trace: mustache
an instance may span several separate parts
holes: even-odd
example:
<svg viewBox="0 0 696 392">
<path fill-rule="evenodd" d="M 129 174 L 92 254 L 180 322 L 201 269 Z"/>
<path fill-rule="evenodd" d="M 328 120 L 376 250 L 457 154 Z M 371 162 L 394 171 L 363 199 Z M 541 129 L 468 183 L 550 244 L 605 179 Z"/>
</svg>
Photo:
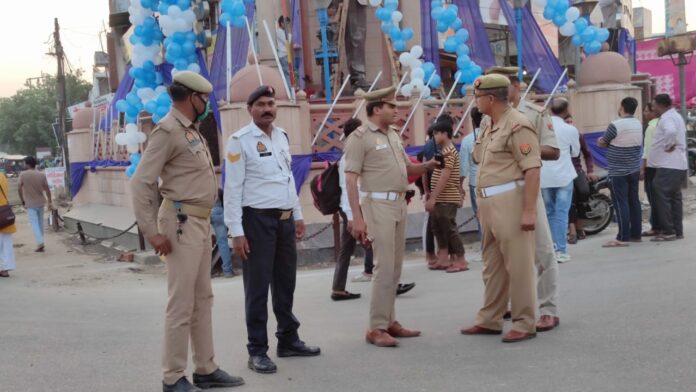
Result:
<svg viewBox="0 0 696 392">
<path fill-rule="evenodd" d="M 266 112 L 262 114 L 262 117 L 271 116 L 272 118 L 273 114 L 273 113 L 270 112 Z"/>
</svg>

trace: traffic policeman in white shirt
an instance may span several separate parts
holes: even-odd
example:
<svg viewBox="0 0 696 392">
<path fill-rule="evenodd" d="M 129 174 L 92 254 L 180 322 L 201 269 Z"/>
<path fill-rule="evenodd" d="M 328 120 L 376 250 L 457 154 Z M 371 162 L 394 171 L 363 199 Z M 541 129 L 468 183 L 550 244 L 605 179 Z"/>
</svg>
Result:
<svg viewBox="0 0 696 392">
<path fill-rule="evenodd" d="M 259 373 L 276 373 L 276 366 L 267 355 L 268 346 L 267 327 L 267 306 L 269 285 L 272 289 L 272 302 L 277 321 L 278 357 L 320 355 L 320 348 L 305 345 L 298 336 L 299 322 L 292 312 L 297 260 L 296 241 L 304 237 L 305 227 L 292 173 L 288 139 L 286 132 L 272 124 L 276 117 L 275 92 L 271 86 L 261 86 L 250 95 L 247 101 L 248 109 L 253 121 L 232 135 L 226 145 L 226 174 L 224 200 L 225 220 L 233 236 L 234 250 L 244 261 L 243 276 L 245 291 L 246 320 L 248 336 L 249 368 Z"/>
</svg>

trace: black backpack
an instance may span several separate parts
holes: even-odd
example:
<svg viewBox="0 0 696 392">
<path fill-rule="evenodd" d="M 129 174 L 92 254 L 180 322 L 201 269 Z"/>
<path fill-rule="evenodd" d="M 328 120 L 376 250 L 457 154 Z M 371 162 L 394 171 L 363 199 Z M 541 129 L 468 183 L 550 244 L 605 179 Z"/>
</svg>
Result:
<svg viewBox="0 0 696 392">
<path fill-rule="evenodd" d="M 341 191 L 339 179 L 339 174 L 338 163 L 328 163 L 327 161 L 328 166 L 323 172 L 316 176 L 311 180 L 310 187 L 315 207 L 324 215 L 331 215 L 338 212 L 340 208 L 341 195 Z"/>
</svg>

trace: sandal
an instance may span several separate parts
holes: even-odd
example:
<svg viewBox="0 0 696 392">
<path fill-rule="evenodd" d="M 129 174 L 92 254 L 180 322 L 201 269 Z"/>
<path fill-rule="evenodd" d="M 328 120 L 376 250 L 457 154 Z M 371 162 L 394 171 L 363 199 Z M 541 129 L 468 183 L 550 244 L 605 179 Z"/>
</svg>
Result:
<svg viewBox="0 0 696 392">
<path fill-rule="evenodd" d="M 670 235 L 658 235 L 651 239 L 651 242 L 668 242 L 675 241 L 677 238 L 678 237 L 674 234 Z"/>
<path fill-rule="evenodd" d="M 626 247 L 630 245 L 628 243 L 616 240 L 612 240 L 601 246 L 604 248 L 624 247 Z"/>
<path fill-rule="evenodd" d="M 567 237 L 567 243 L 570 244 L 574 245 L 578 243 L 578 239 L 577 235 L 571 234 L 570 233 Z"/>
<path fill-rule="evenodd" d="M 650 230 L 642 232 L 642 234 L 641 235 L 645 237 L 651 237 L 660 235 L 658 231 L 651 229 Z"/>
<path fill-rule="evenodd" d="M 578 230 L 577 232 L 577 236 L 578 240 L 583 240 L 587 238 L 587 236 L 584 230 Z"/>
<path fill-rule="evenodd" d="M 438 263 L 436 263 L 428 266 L 429 270 L 435 270 L 433 271 L 440 270 L 446 270 L 450 267 L 448 266 L 442 265 Z"/>
<path fill-rule="evenodd" d="M 446 269 L 447 274 L 448 273 L 454 273 L 468 271 L 469 269 L 469 267 L 465 265 L 459 266 L 458 266 L 453 265 Z"/>
</svg>

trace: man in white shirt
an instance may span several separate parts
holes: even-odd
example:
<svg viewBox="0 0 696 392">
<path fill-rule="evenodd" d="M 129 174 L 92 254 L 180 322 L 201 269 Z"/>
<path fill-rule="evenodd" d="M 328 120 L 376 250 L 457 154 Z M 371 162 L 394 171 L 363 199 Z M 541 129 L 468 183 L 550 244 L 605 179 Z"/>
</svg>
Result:
<svg viewBox="0 0 696 392">
<path fill-rule="evenodd" d="M 276 115 L 275 90 L 268 86 L 261 86 L 248 97 L 247 104 L 253 121 L 230 137 L 226 149 L 226 174 L 224 196 L 224 207 L 225 221 L 233 235 L 234 251 L 244 262 L 243 274 L 249 359 L 248 367 L 259 373 L 276 373 L 276 366 L 267 355 L 268 346 L 267 327 L 268 290 L 272 286 L 273 308 L 278 323 L 276 335 L 278 340 L 277 357 L 320 355 L 320 348 L 306 345 L 298 336 L 299 322 L 292 311 L 296 279 L 296 267 L 297 263 L 296 242 L 304 237 L 305 228 L 292 172 L 287 132 L 273 125 Z"/>
<path fill-rule="evenodd" d="M 541 188 L 556 253 L 556 257 L 559 263 L 570 261 L 570 257 L 567 252 L 567 234 L 569 211 L 572 202 L 573 186 L 573 181 L 577 176 L 571 157 L 578 157 L 580 153 L 579 133 L 577 129 L 563 120 L 569 112 L 569 102 L 564 98 L 554 98 L 552 105 L 552 120 L 560 153 L 559 159 L 555 161 L 545 161 L 541 170 Z"/>
<path fill-rule="evenodd" d="M 656 214 L 661 232 L 651 240 L 655 242 L 670 241 L 684 238 L 683 225 L 683 211 L 681 187 L 686 178 L 688 166 L 686 155 L 686 128 L 684 120 L 681 116 L 672 106 L 672 98 L 666 94 L 660 94 L 654 97 L 653 108 L 659 117 L 659 121 L 655 130 L 649 152 L 647 166 L 656 169 L 653 181 L 653 186 Z"/>
</svg>

